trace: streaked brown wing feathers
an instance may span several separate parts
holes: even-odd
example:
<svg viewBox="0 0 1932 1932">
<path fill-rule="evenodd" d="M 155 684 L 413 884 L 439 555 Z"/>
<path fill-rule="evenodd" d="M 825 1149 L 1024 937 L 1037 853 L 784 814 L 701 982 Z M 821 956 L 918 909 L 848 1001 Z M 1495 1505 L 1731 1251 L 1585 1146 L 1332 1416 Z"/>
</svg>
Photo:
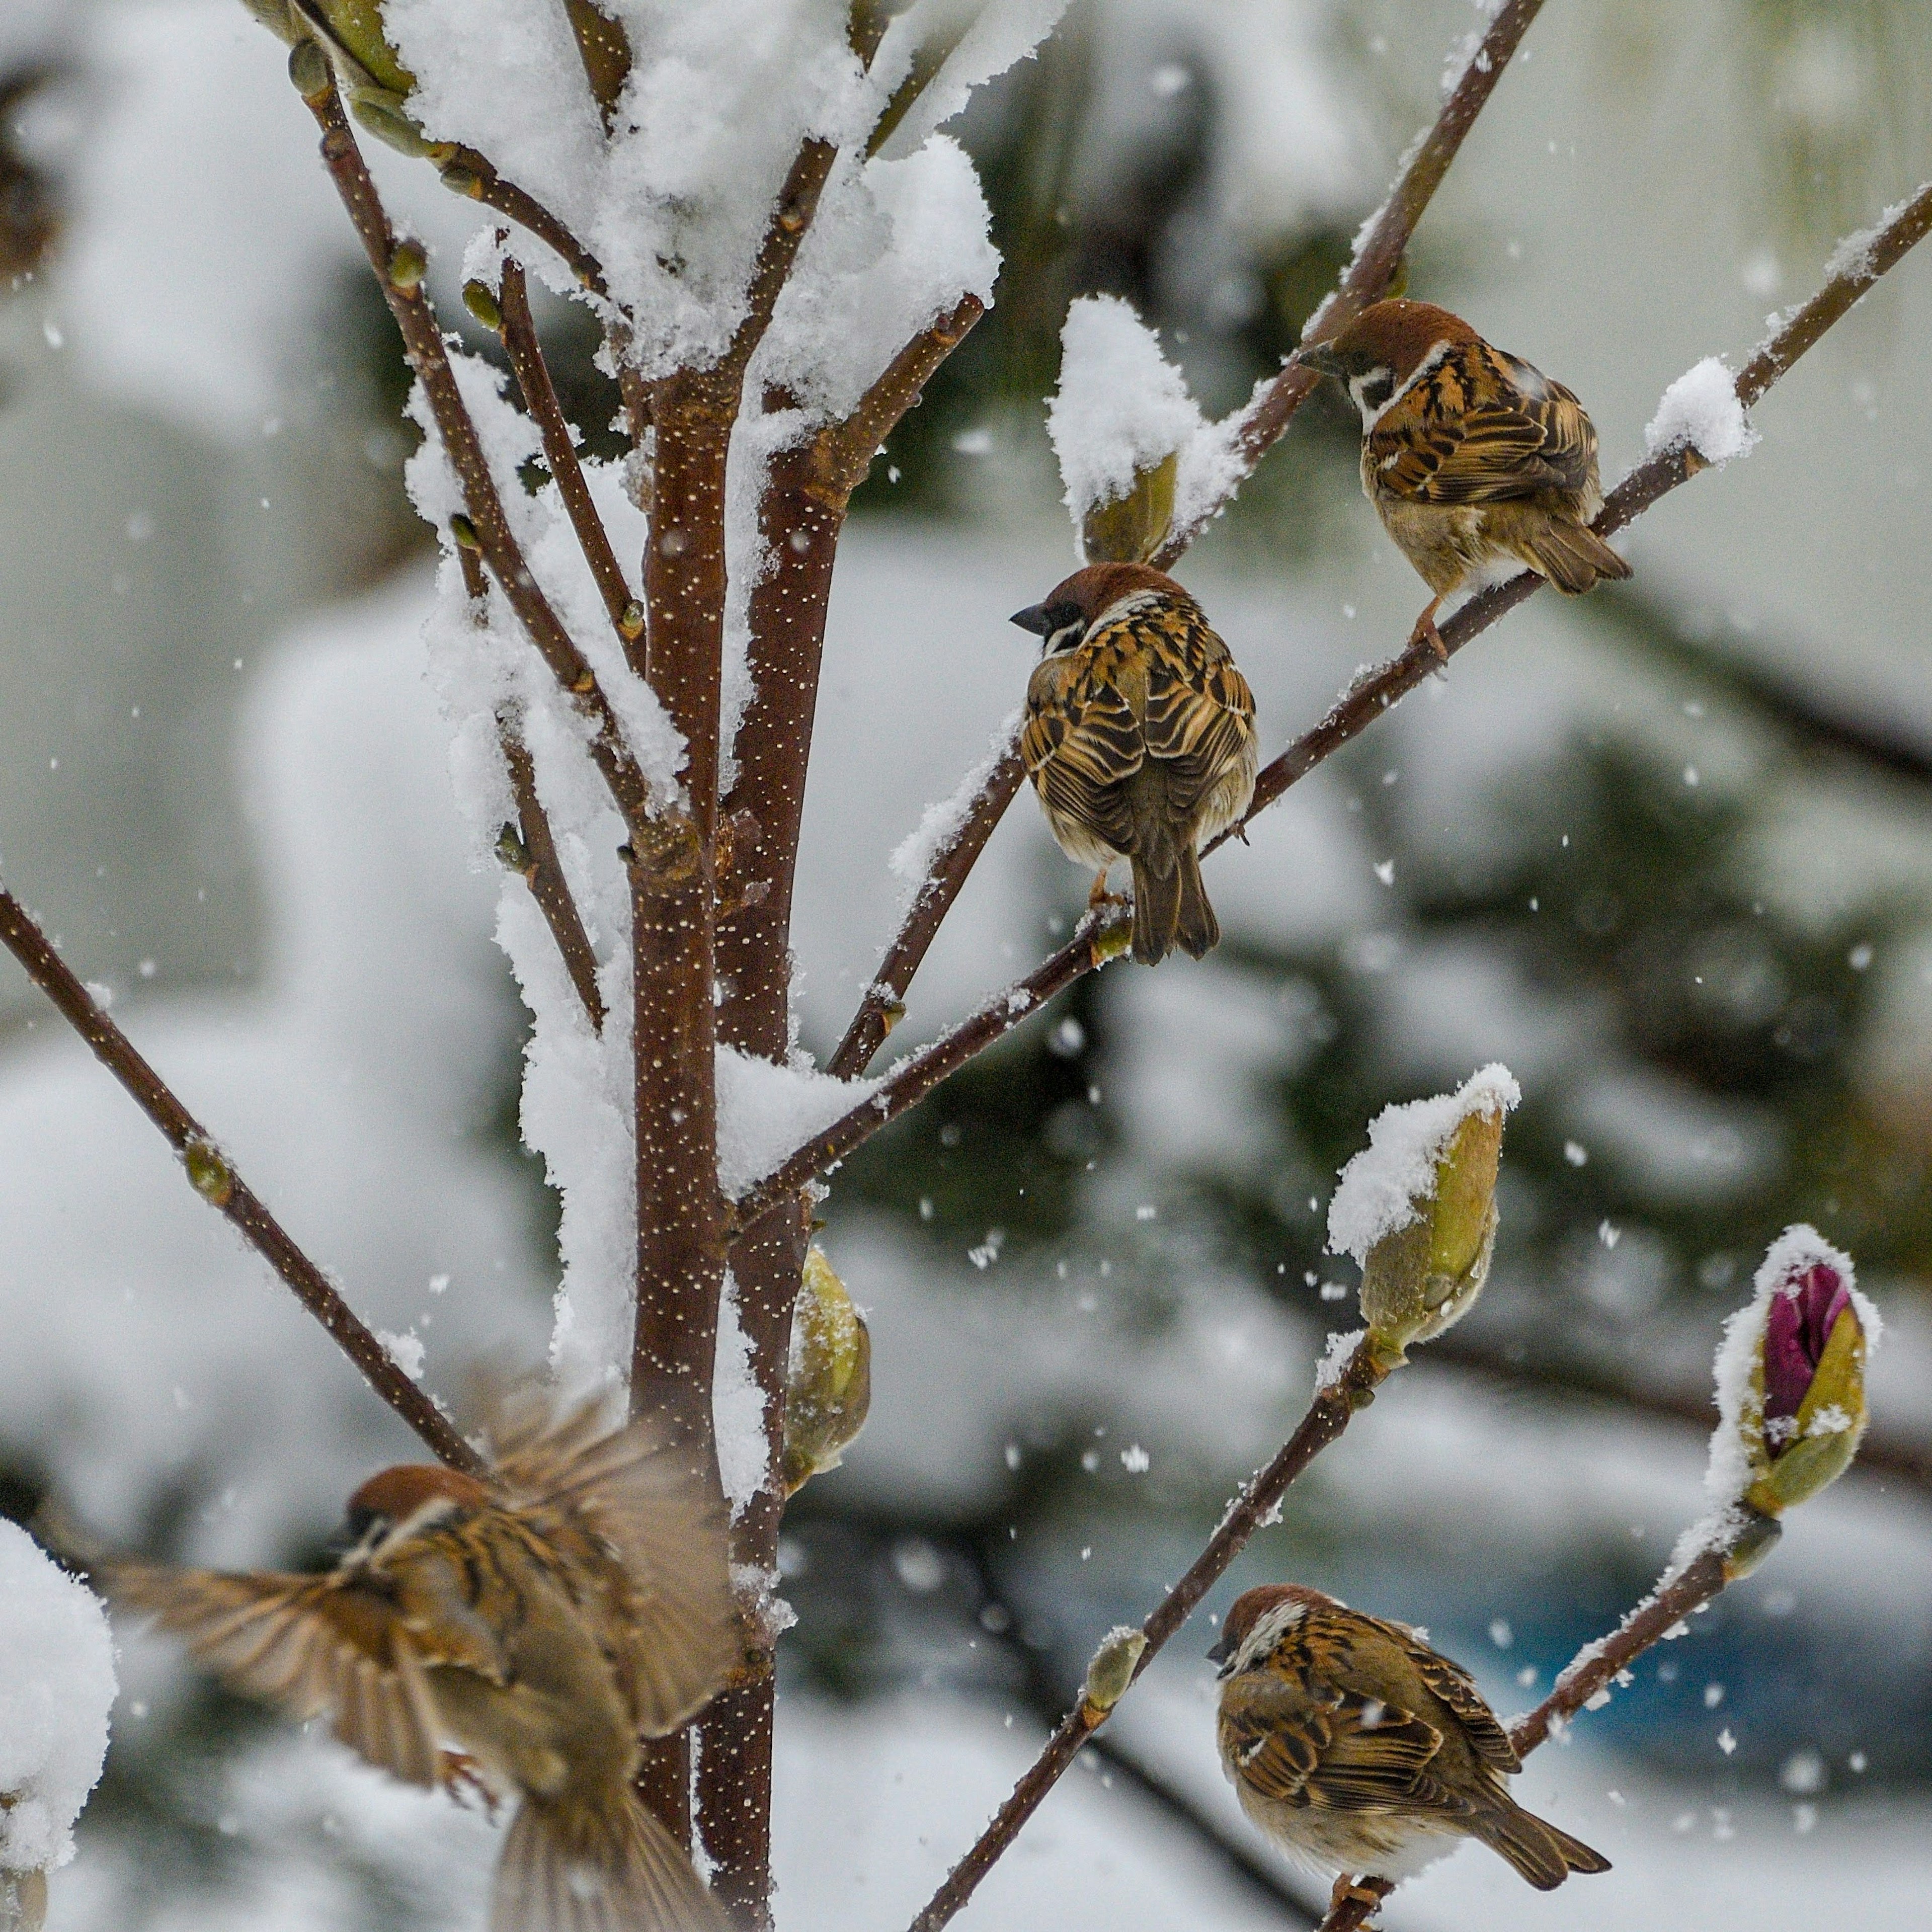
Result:
<svg viewBox="0 0 1932 1932">
<path fill-rule="evenodd" d="M 104 1578 L 116 1601 L 153 1614 L 160 1627 L 183 1636 L 193 1656 L 238 1690 L 276 1704 L 298 1720 L 332 1712 L 336 1735 L 372 1762 L 410 1782 L 430 1786 L 438 1782 L 442 1726 L 410 1638 L 380 1592 L 332 1578 L 164 1570 L 118 1565 Z"/>
</svg>

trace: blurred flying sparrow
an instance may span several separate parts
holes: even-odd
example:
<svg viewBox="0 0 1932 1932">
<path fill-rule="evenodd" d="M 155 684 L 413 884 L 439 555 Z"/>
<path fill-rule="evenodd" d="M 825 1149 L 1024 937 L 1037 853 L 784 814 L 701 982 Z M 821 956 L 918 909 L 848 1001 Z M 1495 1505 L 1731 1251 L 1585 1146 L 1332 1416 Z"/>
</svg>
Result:
<svg viewBox="0 0 1932 1932">
<path fill-rule="evenodd" d="M 597 1402 L 556 1412 L 530 1393 L 503 1406 L 493 1464 L 482 1480 L 438 1466 L 398 1466 L 370 1478 L 350 1498 L 346 1528 L 353 1545 L 333 1571 L 322 1576 L 175 1570 L 115 1560 L 88 1564 L 112 1598 L 187 1638 L 191 1654 L 238 1689 L 276 1703 L 299 1719 L 330 1714 L 337 1736 L 370 1762 L 410 1783 L 434 1788 L 470 1780 L 523 1798 L 507 1834 L 492 1894 L 491 1932 L 712 1932 L 724 1922 L 682 1850 L 635 1796 L 640 1738 L 670 1732 L 706 1702 L 740 1658 L 726 1563 L 722 1502 L 640 1422 L 607 1434 Z"/>
<path fill-rule="evenodd" d="M 1118 856 L 1130 860 L 1134 887 L 1133 955 L 1142 964 L 1157 964 L 1177 944 L 1198 959 L 1219 942 L 1220 929 L 1202 883 L 1198 849 L 1239 819 L 1253 794 L 1258 757 L 1251 691 L 1193 598 L 1170 577 L 1146 565 L 1113 562 L 1086 566 L 1010 621 L 1045 639 L 1045 655 L 1030 678 L 1021 752 L 1056 841 L 1074 861 L 1101 868 L 1093 896 L 1103 893 L 1106 868 Z"/>
<path fill-rule="evenodd" d="M 1566 595 L 1581 595 L 1600 579 L 1628 579 L 1631 567 L 1588 526 L 1602 507 L 1595 429 L 1574 394 L 1526 363 L 1492 347 L 1460 318 L 1433 304 L 1394 298 L 1374 304 L 1329 340 L 1301 348 L 1294 360 L 1342 382 L 1360 410 L 1365 436 L 1360 465 L 1364 488 L 1394 540 L 1435 593 L 1411 633 L 1445 656 L 1435 618 L 1442 602 L 1471 578 L 1511 562 L 1533 569 Z"/>
<path fill-rule="evenodd" d="M 1248 1816 L 1292 1857 L 1320 1871 L 1401 1880 L 1474 1837 L 1498 1852 L 1533 1886 L 1551 1890 L 1574 1871 L 1597 1874 L 1610 1868 L 1601 1856 L 1514 1803 L 1504 1780 L 1521 1768 L 1516 1752 L 1466 1673 L 1403 1626 L 1357 1612 L 1312 1588 L 1282 1584 L 1249 1589 L 1235 1600 L 1209 1658 L 1222 1666 L 1217 1738 L 1223 1766 Z"/>
</svg>

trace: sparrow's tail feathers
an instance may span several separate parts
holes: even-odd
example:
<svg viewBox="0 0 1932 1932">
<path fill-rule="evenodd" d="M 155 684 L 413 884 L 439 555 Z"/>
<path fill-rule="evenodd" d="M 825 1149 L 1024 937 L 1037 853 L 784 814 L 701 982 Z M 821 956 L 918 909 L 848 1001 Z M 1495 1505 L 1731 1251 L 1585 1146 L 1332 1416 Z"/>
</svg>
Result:
<svg viewBox="0 0 1932 1932">
<path fill-rule="evenodd" d="M 1191 845 L 1181 849 L 1177 868 L 1179 886 L 1177 938 L 1180 946 L 1196 959 L 1202 958 L 1219 944 L 1221 936 L 1218 920 L 1205 892 L 1197 850 Z"/>
<path fill-rule="evenodd" d="M 1574 596 L 1588 591 L 1600 580 L 1625 580 L 1634 574 L 1630 565 L 1587 526 L 1549 519 L 1540 521 L 1532 532 L 1529 546 L 1534 565 L 1561 592 Z"/>
<path fill-rule="evenodd" d="M 489 1922 L 490 1932 L 726 1932 L 725 1917 L 669 1832 L 631 1796 L 616 1815 L 526 1798 L 510 1826 L 497 1868 Z"/>
<path fill-rule="evenodd" d="M 1514 1804 L 1482 1813 L 1474 1827 L 1483 1841 L 1504 1857 L 1526 1881 L 1539 1890 L 1550 1891 L 1561 1885 L 1572 1871 L 1594 1874 L 1610 1870 L 1610 1862 L 1580 1841 Z"/>
<path fill-rule="evenodd" d="M 1141 846 L 1131 856 L 1133 896 L 1132 955 L 1137 963 L 1152 966 L 1165 958 L 1174 946 L 1180 920 L 1183 887 L 1180 868 L 1171 838 L 1163 832 L 1142 838 Z"/>
</svg>

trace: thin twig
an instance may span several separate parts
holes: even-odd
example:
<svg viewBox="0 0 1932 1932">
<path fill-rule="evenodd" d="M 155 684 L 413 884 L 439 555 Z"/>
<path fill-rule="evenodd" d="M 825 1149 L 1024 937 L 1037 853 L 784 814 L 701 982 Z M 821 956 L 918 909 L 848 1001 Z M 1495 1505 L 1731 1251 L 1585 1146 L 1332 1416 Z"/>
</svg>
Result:
<svg viewBox="0 0 1932 1932">
<path fill-rule="evenodd" d="M 554 213 L 526 191 L 501 176 L 487 158 L 471 148 L 458 146 L 440 174 L 444 184 L 458 194 L 479 201 L 530 232 L 563 260 L 581 286 L 598 296 L 609 298 L 608 284 L 598 260 Z"/>
<path fill-rule="evenodd" d="M 95 1054 L 126 1089 L 182 1159 L 189 1184 L 239 1231 L 350 1358 L 369 1384 L 442 1461 L 460 1469 L 476 1471 L 482 1461 L 419 1385 L 406 1374 L 349 1306 L 320 1268 L 304 1254 L 201 1126 L 62 959 L 38 923 L 10 892 L 0 886 L 0 939 Z"/>
<path fill-rule="evenodd" d="M 332 74 L 322 92 L 303 97 L 323 131 L 321 153 L 404 337 L 406 352 L 428 398 L 444 450 L 462 486 L 466 508 L 485 560 L 522 625 L 566 695 L 593 726 L 589 750 L 621 812 L 634 829 L 650 814 L 649 790 L 594 673 L 536 582 L 512 533 L 476 427 L 462 399 L 437 320 L 422 282 L 422 256 L 419 247 L 399 244 L 345 116 Z"/>
<path fill-rule="evenodd" d="M 1310 326 L 1329 334 L 1384 293 L 1414 228 L 1542 3 L 1542 0 L 1508 0 L 1472 56 L 1460 81 L 1356 249 L 1348 268 Z M 939 850 L 831 1064 L 842 1078 L 860 1074 L 881 1043 L 916 971 L 998 822 L 1018 789 L 1024 774 L 1016 756 L 998 764 L 980 789 L 954 839 Z M 1292 363 L 1259 390 L 1238 421 L 1237 446 L 1242 466 L 1224 495 L 1187 527 L 1174 531 L 1154 561 L 1169 570 L 1285 430 L 1318 380 L 1306 368 Z"/>
<path fill-rule="evenodd" d="M 1413 154 L 1388 197 L 1358 242 L 1339 286 L 1322 303 L 1303 332 L 1305 342 L 1325 340 L 1387 293 L 1416 226 L 1541 5 L 1543 0 L 1507 0 L 1475 50 L 1434 124 Z M 1320 379 L 1316 372 L 1292 362 L 1261 389 L 1240 416 L 1234 439 L 1240 467 L 1225 496 L 1186 527 L 1173 532 L 1154 561 L 1168 568 L 1270 449 Z"/>
<path fill-rule="evenodd" d="M 615 632 L 634 672 L 644 676 L 644 614 L 623 573 L 596 506 L 539 344 L 530 305 L 524 269 L 513 257 L 504 260 L 498 300 L 502 324 L 501 339 L 526 406 L 540 433 L 548 464 Z"/>
<path fill-rule="evenodd" d="M 518 814 L 520 846 L 517 866 L 542 913 L 594 1032 L 602 1034 L 607 1011 L 598 985 L 596 957 L 570 889 L 538 790 L 533 759 L 510 718 L 499 716 L 500 738 Z"/>
<path fill-rule="evenodd" d="M 1602 1694 L 1638 1656 L 1681 1628 L 1685 1620 L 1707 1606 L 1738 1573 L 1731 1568 L 1732 1547 L 1703 1550 L 1679 1573 L 1668 1578 L 1607 1636 L 1585 1647 L 1559 1676 L 1550 1695 L 1532 1711 L 1513 1720 L 1506 1729 L 1519 1756 L 1526 1756 L 1552 1736 L 1560 1735 L 1568 1720 Z M 1394 1886 L 1385 1879 L 1358 1878 L 1323 1920 L 1319 1932 L 1359 1932 Z"/>
<path fill-rule="evenodd" d="M 1400 1359 L 1383 1354 L 1364 1338 L 1336 1380 L 1318 1389 L 1299 1426 L 1273 1461 L 1244 1488 L 1203 1550 L 1142 1626 L 1147 1642 L 1134 1671 L 1137 1678 L 1272 1514 L 1286 1490 L 1321 1451 L 1341 1436 L 1354 1412 L 1372 1402 L 1376 1389 Z M 1063 1720 L 986 1830 L 913 1922 L 912 1932 L 938 1932 L 960 1910 L 1108 1714 L 1083 1700 Z"/>
<path fill-rule="evenodd" d="M 1074 936 L 1033 971 L 936 1041 L 899 1064 L 869 1099 L 836 1120 L 738 1198 L 734 1206 L 734 1226 L 749 1227 L 778 1201 L 840 1162 L 880 1129 L 918 1103 L 940 1082 L 1105 958 L 1118 954 L 1114 942 L 1130 923 L 1130 914 L 1117 909 L 1102 916 L 1084 917 Z"/>
<path fill-rule="evenodd" d="M 1040 1005 L 1109 956 L 1102 940 L 1122 922 L 1118 914 L 1107 926 L 1080 934 L 960 1026 L 902 1064 L 873 1097 L 835 1122 L 741 1198 L 738 1213 L 748 1219 L 786 1186 L 802 1186 L 825 1165 L 844 1158 L 949 1075 L 1011 1030 Z M 1891 218 L 1853 266 L 1844 268 L 1782 327 L 1738 377 L 1739 400 L 1757 400 L 1825 332 L 1818 314 L 1840 315 L 1932 226 L 1932 184 L 1928 184 Z M 1260 772 L 1251 806 L 1231 838 L 1316 766 L 1359 734 L 1442 664 L 1430 645 L 1417 642 L 1355 682 L 1327 716 Z M 1610 495 L 1593 527 L 1606 537 L 1618 531 L 1707 465 L 1682 448 L 1658 453 L 1631 471 Z M 1526 572 L 1474 597 L 1439 627 L 1444 652 L 1453 656 L 1542 587 L 1542 578 Z"/>
</svg>

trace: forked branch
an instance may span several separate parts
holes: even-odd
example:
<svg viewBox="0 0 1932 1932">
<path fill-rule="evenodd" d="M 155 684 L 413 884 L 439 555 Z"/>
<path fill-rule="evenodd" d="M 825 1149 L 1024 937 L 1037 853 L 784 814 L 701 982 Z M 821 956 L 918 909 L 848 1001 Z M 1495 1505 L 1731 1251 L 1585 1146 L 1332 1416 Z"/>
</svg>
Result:
<svg viewBox="0 0 1932 1932">
<path fill-rule="evenodd" d="M 1202 1552 L 1142 1626 L 1146 1644 L 1133 1671 L 1136 1680 L 1274 1511 L 1288 1488 L 1320 1452 L 1341 1436 L 1354 1413 L 1372 1402 L 1376 1389 L 1402 1358 L 1384 1355 L 1364 1338 L 1336 1379 L 1318 1388 L 1300 1424 L 1272 1462 L 1244 1489 Z M 913 1923 L 911 1932 L 938 1932 L 959 1911 L 1108 1714 L 1083 1700 L 1060 1725 L 986 1829 Z"/>
<path fill-rule="evenodd" d="M 1324 302 L 1311 328 L 1325 337 L 1385 292 L 1418 222 L 1540 8 L 1543 0 L 1508 0 L 1480 40 L 1433 126 L 1418 145 L 1384 205 L 1365 231 L 1336 290 Z M 861 1072 L 884 1038 L 916 971 L 998 822 L 1020 787 L 1024 776 L 1016 754 L 1000 760 L 986 777 L 953 838 L 938 850 L 830 1065 L 832 1070 L 848 1078 Z M 1169 570 L 1280 437 L 1314 387 L 1313 372 L 1292 364 L 1262 388 L 1241 415 L 1236 432 L 1240 470 L 1226 493 L 1192 524 L 1173 532 L 1153 561 Z"/>
<path fill-rule="evenodd" d="M 481 1468 L 481 1460 L 424 1392 L 397 1364 L 320 1270 L 298 1247 L 202 1126 L 60 957 L 38 924 L 10 892 L 0 886 L 0 939 L 98 1058 L 122 1084 L 181 1158 L 190 1185 L 240 1232 L 351 1359 L 370 1384 L 442 1462 L 466 1472 Z"/>
<path fill-rule="evenodd" d="M 1550 1695 L 1533 1710 L 1514 1720 L 1506 1728 L 1518 1755 L 1526 1756 L 1552 1736 L 1560 1736 L 1570 1718 L 1608 1696 L 1610 1688 L 1636 1659 L 1659 1642 L 1682 1633 L 1686 1619 L 1702 1610 L 1744 1570 L 1734 1568 L 1735 1550 L 1728 1546 L 1704 1550 L 1631 1612 L 1613 1633 L 1586 1646 L 1559 1675 Z M 1394 1887 L 1384 1879 L 1359 1879 L 1341 1896 L 1322 1922 L 1319 1932 L 1359 1932 Z"/>
<path fill-rule="evenodd" d="M 477 430 L 460 394 L 439 325 L 422 280 L 424 261 L 419 246 L 398 242 L 344 112 L 332 72 L 324 58 L 303 59 L 304 48 L 317 54 L 312 43 L 300 43 L 291 59 L 291 74 L 323 131 L 321 153 L 404 338 L 406 355 L 424 389 L 444 450 L 461 485 L 466 508 L 484 560 L 532 641 L 568 698 L 593 726 L 590 753 L 628 823 L 635 828 L 649 815 L 649 790 L 593 672 L 529 570 L 508 523 Z"/>
<path fill-rule="evenodd" d="M 956 1029 L 902 1062 L 874 1096 L 835 1122 L 742 1197 L 738 1212 L 747 1220 L 767 1207 L 785 1187 L 801 1186 L 831 1163 L 844 1158 L 966 1062 L 1004 1036 L 1047 1000 L 1114 954 L 1108 940 L 1125 922 L 1116 914 L 1104 924 L 1085 923 L 1071 940 Z M 1932 183 L 1889 213 L 1879 229 L 1838 250 L 1838 270 L 1813 298 L 1791 314 L 1736 378 L 1739 401 L 1754 404 L 1932 227 Z M 1361 733 L 1442 664 L 1430 645 L 1417 643 L 1356 682 L 1325 717 L 1262 770 L 1244 826 L 1278 800 L 1296 782 Z M 1610 495 L 1593 527 L 1605 536 L 1617 532 L 1707 465 L 1692 452 L 1682 448 L 1660 452 L 1631 471 Z M 1445 652 L 1453 656 L 1542 587 L 1541 578 L 1526 572 L 1474 597 L 1439 627 Z"/>
</svg>

